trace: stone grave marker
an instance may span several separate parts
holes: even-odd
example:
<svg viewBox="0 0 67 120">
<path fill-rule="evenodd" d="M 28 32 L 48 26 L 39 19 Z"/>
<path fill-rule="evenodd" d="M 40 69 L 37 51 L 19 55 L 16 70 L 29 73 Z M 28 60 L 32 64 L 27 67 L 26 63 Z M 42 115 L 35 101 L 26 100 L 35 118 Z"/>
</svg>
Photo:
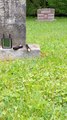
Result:
<svg viewBox="0 0 67 120">
<path fill-rule="evenodd" d="M 28 57 L 32 57 L 39 56 L 40 50 L 39 46 L 34 44 L 35 45 L 29 45 L 29 47 L 26 43 L 26 0 L 0 0 L 0 60 L 3 60 L 8 59 L 6 60 L 18 58 Z M 21 49 L 17 49 L 18 45 L 20 47 L 18 48 L 22 48 Z"/>
<path fill-rule="evenodd" d="M 22 44 L 20 45 L 25 45 L 26 41 L 26 24 L 25 26 L 26 18 L 26 0 L 0 0 L 0 39 L 2 38 L 3 34 L 4 34 L 6 38 L 8 38 L 10 33 L 12 40 L 12 45 L 14 46 L 18 45 Z M 0 44 L 1 46 L 1 41 Z"/>
<path fill-rule="evenodd" d="M 49 8 L 41 8 L 43 9 L 38 9 L 37 12 L 37 19 L 41 21 L 53 21 L 55 16 L 55 9 Z"/>
</svg>

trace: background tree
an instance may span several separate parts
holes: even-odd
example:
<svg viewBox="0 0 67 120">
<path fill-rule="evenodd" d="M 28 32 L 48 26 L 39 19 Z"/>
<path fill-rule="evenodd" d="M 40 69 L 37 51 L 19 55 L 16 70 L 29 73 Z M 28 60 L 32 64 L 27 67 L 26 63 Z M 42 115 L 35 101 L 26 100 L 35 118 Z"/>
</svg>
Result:
<svg viewBox="0 0 67 120">
<path fill-rule="evenodd" d="M 67 0 L 48 0 L 49 2 L 49 7 L 51 7 L 55 8 L 56 12 L 56 15 L 67 15 Z"/>
<path fill-rule="evenodd" d="M 56 12 L 56 15 L 67 15 L 67 0 L 27 0 L 27 15 L 36 15 L 37 13 L 37 9 L 42 8 L 46 8 L 47 7 L 51 8 L 55 8 Z"/>
</svg>

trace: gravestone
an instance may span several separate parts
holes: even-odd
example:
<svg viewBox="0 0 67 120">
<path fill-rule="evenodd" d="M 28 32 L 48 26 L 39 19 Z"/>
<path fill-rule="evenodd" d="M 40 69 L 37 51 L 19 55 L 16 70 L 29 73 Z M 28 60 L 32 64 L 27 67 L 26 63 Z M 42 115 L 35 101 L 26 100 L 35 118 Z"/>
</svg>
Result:
<svg viewBox="0 0 67 120">
<path fill-rule="evenodd" d="M 55 9 L 49 8 L 41 8 L 43 9 L 38 9 L 37 12 L 37 19 L 41 21 L 53 21 L 55 16 Z"/>
<path fill-rule="evenodd" d="M 32 44 L 34 45 L 29 45 L 29 47 L 26 43 L 26 0 L 0 0 L 0 60 L 10 60 L 22 58 L 33 57 L 39 56 L 40 54 L 40 49 L 38 45 Z M 20 49 L 21 47 L 21 49 L 16 50 L 16 49 L 18 45 Z"/>
<path fill-rule="evenodd" d="M 26 20 L 26 0 L 0 0 L 0 39 L 2 38 L 3 34 L 4 34 L 6 38 L 8 38 L 10 33 L 12 40 L 12 45 L 14 46 L 18 45 L 22 44 L 20 45 L 25 45 L 26 41 L 26 24 L 25 26 Z M 1 44 L 1 39 L 0 41 L 0 46 Z"/>
</svg>

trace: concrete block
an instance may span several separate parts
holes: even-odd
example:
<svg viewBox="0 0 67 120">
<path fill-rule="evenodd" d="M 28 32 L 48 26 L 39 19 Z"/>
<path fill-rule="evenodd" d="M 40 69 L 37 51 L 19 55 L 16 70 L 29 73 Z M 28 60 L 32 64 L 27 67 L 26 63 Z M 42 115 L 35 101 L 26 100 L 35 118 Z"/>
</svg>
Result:
<svg viewBox="0 0 67 120">
<path fill-rule="evenodd" d="M 40 49 L 39 45 L 33 44 L 29 44 L 29 48 L 30 46 L 31 51 L 28 52 L 25 46 L 22 48 L 18 50 L 8 49 L 2 49 L 4 48 L 0 47 L 0 60 L 3 60 L 1 61 L 6 60 L 12 60 L 17 59 L 28 58 L 39 57 L 40 55 Z"/>
</svg>

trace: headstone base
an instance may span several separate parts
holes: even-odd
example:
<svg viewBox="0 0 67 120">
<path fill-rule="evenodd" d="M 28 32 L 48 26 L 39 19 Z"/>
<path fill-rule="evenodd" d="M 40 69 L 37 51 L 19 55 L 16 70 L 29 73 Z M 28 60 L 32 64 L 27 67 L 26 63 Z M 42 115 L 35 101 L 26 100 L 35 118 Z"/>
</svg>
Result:
<svg viewBox="0 0 67 120">
<path fill-rule="evenodd" d="M 0 47 L 0 60 L 11 60 L 25 58 L 29 58 L 36 57 L 40 56 L 40 49 L 39 45 L 34 44 L 30 44 L 29 46 L 31 50 L 28 52 L 25 46 L 24 47 L 20 49 L 15 51 L 16 50 L 10 49 L 4 49 Z"/>
</svg>

